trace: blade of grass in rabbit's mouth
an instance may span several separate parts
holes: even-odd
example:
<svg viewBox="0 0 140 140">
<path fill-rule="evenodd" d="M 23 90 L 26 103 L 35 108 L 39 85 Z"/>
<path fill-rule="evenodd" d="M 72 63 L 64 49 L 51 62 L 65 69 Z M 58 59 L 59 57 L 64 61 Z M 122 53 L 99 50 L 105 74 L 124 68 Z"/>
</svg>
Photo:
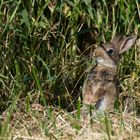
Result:
<svg viewBox="0 0 140 140">
<path fill-rule="evenodd" d="M 109 62 L 100 57 L 99 57 L 97 58 L 96 59 L 97 63 L 101 64 L 102 65 L 113 68 L 116 68 L 116 65 L 115 64 L 107 63 Z"/>
</svg>

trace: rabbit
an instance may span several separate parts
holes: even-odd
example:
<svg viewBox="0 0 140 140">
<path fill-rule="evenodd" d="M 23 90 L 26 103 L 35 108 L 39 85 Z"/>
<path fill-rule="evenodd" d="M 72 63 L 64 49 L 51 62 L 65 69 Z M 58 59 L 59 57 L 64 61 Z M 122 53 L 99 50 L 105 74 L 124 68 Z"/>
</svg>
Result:
<svg viewBox="0 0 140 140">
<path fill-rule="evenodd" d="M 93 57 L 95 58 L 96 62 L 95 66 L 91 66 L 91 68 L 87 75 L 86 79 L 84 83 L 82 92 L 83 96 L 83 104 L 94 106 L 95 110 L 100 111 L 107 111 L 113 110 L 116 97 L 119 95 L 119 87 L 117 75 L 117 68 L 121 57 L 120 57 L 122 53 L 130 49 L 134 44 L 136 40 L 136 36 L 135 35 L 127 36 L 127 37 L 123 35 L 116 35 L 110 42 L 110 43 L 103 44 L 103 45 L 96 48 L 93 53 Z"/>
</svg>

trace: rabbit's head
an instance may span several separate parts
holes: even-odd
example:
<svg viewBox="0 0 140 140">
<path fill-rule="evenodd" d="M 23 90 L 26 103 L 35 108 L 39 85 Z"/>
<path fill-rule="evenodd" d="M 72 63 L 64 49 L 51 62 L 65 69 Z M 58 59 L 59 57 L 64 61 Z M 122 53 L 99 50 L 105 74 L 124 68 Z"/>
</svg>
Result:
<svg viewBox="0 0 140 140">
<path fill-rule="evenodd" d="M 118 63 L 120 59 L 120 54 L 121 54 L 131 48 L 135 42 L 136 38 L 136 36 L 132 35 L 127 37 L 122 35 L 118 35 L 114 37 L 110 42 L 110 43 L 103 44 L 101 47 L 97 47 L 94 52 L 93 55 L 97 62 L 99 64 L 109 67 L 116 68 Z"/>
</svg>

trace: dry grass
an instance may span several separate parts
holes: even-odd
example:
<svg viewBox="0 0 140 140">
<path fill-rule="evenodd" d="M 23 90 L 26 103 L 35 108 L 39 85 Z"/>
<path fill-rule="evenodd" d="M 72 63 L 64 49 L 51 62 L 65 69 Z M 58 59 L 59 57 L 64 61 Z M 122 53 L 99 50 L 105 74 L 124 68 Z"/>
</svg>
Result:
<svg viewBox="0 0 140 140">
<path fill-rule="evenodd" d="M 30 108 L 30 111 L 25 111 L 27 110 L 23 107 L 15 111 L 14 112 L 9 124 L 8 123 L 9 131 L 9 139 L 13 139 L 17 140 L 19 139 L 28 140 L 42 140 L 49 139 L 60 140 L 58 139 L 65 140 L 94 140 L 102 140 L 106 139 L 117 140 L 138 140 L 140 137 L 140 119 L 136 114 L 134 111 L 128 112 L 126 111 L 122 112 L 118 112 L 114 111 L 110 113 L 106 114 L 98 114 L 91 117 L 89 114 L 85 116 L 81 115 L 79 119 L 77 119 L 77 113 L 76 111 L 70 112 L 65 111 L 61 109 L 55 108 L 50 106 L 51 110 L 51 116 L 49 117 L 46 112 L 45 107 L 39 104 L 35 103 L 33 103 Z M 6 112 L 4 112 L 3 115 L 3 126 L 6 122 Z"/>
</svg>

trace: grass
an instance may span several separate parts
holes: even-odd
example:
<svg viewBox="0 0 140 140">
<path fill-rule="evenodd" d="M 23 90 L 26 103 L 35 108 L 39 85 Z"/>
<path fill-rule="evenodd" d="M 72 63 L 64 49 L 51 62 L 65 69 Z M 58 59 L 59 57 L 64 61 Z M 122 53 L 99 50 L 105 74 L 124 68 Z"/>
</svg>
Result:
<svg viewBox="0 0 140 140">
<path fill-rule="evenodd" d="M 107 42 L 116 34 L 134 34 L 139 35 L 140 29 L 140 4 L 138 0 L 127 0 L 112 1 L 103 0 L 99 1 L 83 0 L 82 1 L 76 0 L 31 0 L 27 1 L 23 0 L 0 0 L 0 53 L 1 51 L 0 61 L 0 139 L 81 139 L 136 139 L 140 137 L 139 133 L 140 129 L 140 120 L 139 116 L 140 112 L 140 58 L 139 39 L 133 49 L 124 54 L 118 70 L 120 79 L 121 92 L 119 100 L 120 107 L 109 114 L 103 114 L 91 119 L 90 115 L 84 118 L 81 114 L 81 106 L 78 100 L 81 96 L 81 92 L 86 73 L 91 64 L 90 55 L 95 46 L 99 45 L 103 42 Z"/>
</svg>

